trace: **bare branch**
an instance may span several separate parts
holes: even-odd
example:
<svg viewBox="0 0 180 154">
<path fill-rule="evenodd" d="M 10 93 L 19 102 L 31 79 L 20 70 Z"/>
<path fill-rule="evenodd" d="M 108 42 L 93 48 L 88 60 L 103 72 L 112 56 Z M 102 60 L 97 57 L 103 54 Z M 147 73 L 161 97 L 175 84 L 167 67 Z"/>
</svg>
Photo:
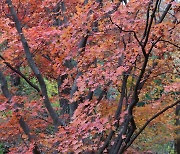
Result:
<svg viewBox="0 0 180 154">
<path fill-rule="evenodd" d="M 175 1 L 173 0 L 171 0 L 171 1 L 166 7 L 162 15 L 157 23 L 161 23 L 164 19 L 170 9 L 172 5 L 171 2 Z"/>
<path fill-rule="evenodd" d="M 149 119 L 143 126 L 143 128 L 142 126 L 136 135 L 135 135 L 127 145 L 125 149 L 126 150 L 134 141 L 142 132 L 148 125 L 150 122 L 156 118 L 169 109 L 180 103 L 180 100 L 179 100 L 174 103 L 168 106 L 160 111 Z"/>
<path fill-rule="evenodd" d="M 180 49 L 180 46 L 175 44 L 176 43 L 173 43 L 167 40 L 160 39 L 159 42 L 162 41 L 160 42 L 165 42 L 170 44 Z"/>
<path fill-rule="evenodd" d="M 149 15 L 150 7 L 151 3 L 149 3 L 146 16 L 146 25 L 143 36 L 141 41 L 142 43 L 142 41 L 145 37 L 147 33 L 147 29 L 149 24 Z"/>
<path fill-rule="evenodd" d="M 112 23 L 113 24 L 119 29 L 120 33 L 123 32 L 133 33 L 133 34 L 135 38 L 139 44 L 141 47 L 142 45 L 142 44 L 139 40 L 135 31 L 131 30 L 125 30 L 121 27 L 115 23 L 113 22 L 111 17 L 109 17 L 109 18 Z"/>
<path fill-rule="evenodd" d="M 34 85 L 27 77 L 18 70 L 13 67 L 10 63 L 6 62 L 4 58 L 0 55 L 0 58 L 4 60 L 4 62 L 3 63 L 13 71 L 23 78 L 31 87 L 33 87 L 39 94 L 40 90 L 38 87 L 39 86 Z"/>
<path fill-rule="evenodd" d="M 160 36 L 157 40 L 153 42 L 147 54 L 149 56 L 152 50 L 155 46 L 160 40 L 162 36 Z"/>
<path fill-rule="evenodd" d="M 150 32 L 152 26 L 153 20 L 155 16 L 156 11 L 158 6 L 159 0 L 156 0 L 155 8 L 154 9 L 151 15 L 151 16 L 148 28 L 147 29 L 145 40 L 143 44 L 143 47 L 144 49 L 147 43 L 149 38 Z"/>
</svg>

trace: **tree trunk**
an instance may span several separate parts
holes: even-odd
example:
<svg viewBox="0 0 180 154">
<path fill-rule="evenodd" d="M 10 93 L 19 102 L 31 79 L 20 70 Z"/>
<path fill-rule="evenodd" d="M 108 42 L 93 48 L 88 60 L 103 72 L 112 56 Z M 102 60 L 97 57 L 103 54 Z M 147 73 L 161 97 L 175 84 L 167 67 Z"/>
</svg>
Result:
<svg viewBox="0 0 180 154">
<path fill-rule="evenodd" d="M 180 154 L 180 130 L 178 127 L 176 131 L 177 132 L 175 132 L 177 136 L 175 139 L 175 153 Z M 176 113 L 175 111 L 176 117 L 176 123 L 175 124 L 177 127 L 180 126 L 180 105 L 179 103 L 176 107 Z"/>
</svg>

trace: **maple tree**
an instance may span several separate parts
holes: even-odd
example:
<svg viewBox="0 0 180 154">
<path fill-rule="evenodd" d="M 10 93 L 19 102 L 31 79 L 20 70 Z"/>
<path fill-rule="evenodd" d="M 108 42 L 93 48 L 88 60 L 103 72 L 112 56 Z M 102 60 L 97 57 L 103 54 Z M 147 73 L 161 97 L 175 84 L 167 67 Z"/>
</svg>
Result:
<svg viewBox="0 0 180 154">
<path fill-rule="evenodd" d="M 172 132 L 176 129 L 177 135 L 179 130 L 179 123 L 178 118 L 174 129 L 174 124 L 167 124 L 176 117 L 171 113 L 176 105 L 176 115 L 178 115 L 180 102 L 178 93 L 180 89 L 178 64 L 176 60 L 179 51 L 180 29 L 180 4 L 173 0 L 162 1 L 158 0 L 113 0 L 83 0 L 0 0 L 0 19 L 0 81 L 2 94 L 0 95 L 1 127 L 1 140 L 10 144 L 10 153 L 38 153 L 43 152 L 56 153 L 110 153 L 137 152 L 135 148 L 130 148 L 134 141 L 138 141 L 138 137 L 149 124 L 149 132 L 152 132 L 151 126 L 160 127 Z M 22 80 L 32 89 L 26 93 L 24 88 L 20 89 Z M 49 88 L 48 84 L 52 85 L 56 84 L 57 89 Z M 177 137 L 177 145 L 180 142 Z"/>
</svg>

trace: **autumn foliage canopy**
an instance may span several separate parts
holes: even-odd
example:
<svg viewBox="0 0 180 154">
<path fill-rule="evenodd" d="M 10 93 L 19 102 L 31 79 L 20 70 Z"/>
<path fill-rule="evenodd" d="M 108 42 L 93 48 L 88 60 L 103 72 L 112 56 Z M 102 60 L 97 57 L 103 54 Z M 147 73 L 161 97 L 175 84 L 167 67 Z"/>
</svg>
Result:
<svg viewBox="0 0 180 154">
<path fill-rule="evenodd" d="M 136 152 L 140 134 L 147 128 L 145 135 L 153 136 L 153 128 L 157 128 L 156 133 L 168 132 L 168 138 L 173 138 L 174 126 L 174 107 L 180 103 L 179 98 L 180 84 L 178 76 L 180 70 L 178 67 L 177 58 L 180 48 L 180 4 L 172 0 L 132 0 L 128 1 L 124 0 L 0 0 L 0 82 L 1 86 L 0 101 L 0 141 L 9 145 L 9 153 L 78 153 L 107 153 L 118 154 Z"/>
</svg>

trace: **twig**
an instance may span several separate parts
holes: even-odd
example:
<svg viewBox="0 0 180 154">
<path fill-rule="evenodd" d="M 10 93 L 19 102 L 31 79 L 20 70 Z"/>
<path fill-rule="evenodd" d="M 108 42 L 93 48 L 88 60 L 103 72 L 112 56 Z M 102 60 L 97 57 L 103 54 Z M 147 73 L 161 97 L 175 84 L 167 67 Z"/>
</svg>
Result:
<svg viewBox="0 0 180 154">
<path fill-rule="evenodd" d="M 177 45 L 167 40 L 160 39 L 159 41 L 168 43 L 180 49 L 180 46 Z"/>
<path fill-rule="evenodd" d="M 113 22 L 111 17 L 109 17 L 109 18 L 112 23 L 113 24 L 121 31 L 119 32 L 124 32 L 133 33 L 135 38 L 141 47 L 142 45 L 138 38 L 137 39 L 137 35 L 135 31 L 131 30 L 123 30 L 122 27 L 121 27 L 115 23 Z"/>
<path fill-rule="evenodd" d="M 127 145 L 125 149 L 126 151 L 127 149 L 134 141 L 142 132 L 147 126 L 150 122 L 156 118 L 169 109 L 173 107 L 179 103 L 180 103 L 180 100 L 179 100 L 174 103 L 168 106 L 159 112 L 157 113 L 148 120 L 143 126 L 143 128 L 142 126 L 136 135 L 135 135 Z"/>
</svg>

